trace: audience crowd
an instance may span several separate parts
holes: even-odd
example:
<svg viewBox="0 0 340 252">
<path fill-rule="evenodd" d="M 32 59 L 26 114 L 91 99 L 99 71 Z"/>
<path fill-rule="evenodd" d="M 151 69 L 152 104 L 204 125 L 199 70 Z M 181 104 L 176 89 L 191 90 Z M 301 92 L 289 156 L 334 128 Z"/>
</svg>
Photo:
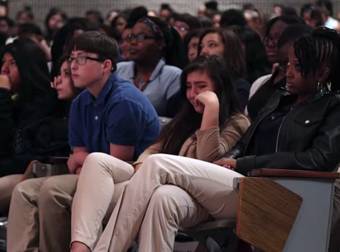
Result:
<svg viewBox="0 0 340 252">
<path fill-rule="evenodd" d="M 194 226 L 207 220 L 236 217 L 237 194 L 232 185 L 233 179 L 245 176 L 251 171 L 258 168 L 295 169 L 313 171 L 337 171 L 340 161 L 340 21 L 334 16 L 332 2 L 327 0 L 304 4 L 300 10 L 278 4 L 274 5 L 271 13 L 263 13 L 251 3 L 221 11 L 216 1 L 209 1 L 193 15 L 176 11 L 170 4 L 161 4 L 159 10 L 149 10 L 144 6 L 121 10 L 111 10 L 105 17 L 95 9 L 88 10 L 82 17 L 68 17 L 66 12 L 58 8 L 50 9 L 45 19 L 43 29 L 36 23 L 32 8 L 26 7 L 19 11 L 12 21 L 3 10 L 0 23 L 0 216 L 8 216 L 7 237 L 8 252 L 39 251 L 45 252 L 126 251 L 135 243 L 140 252 L 173 251 L 177 230 Z M 340 184 L 337 181 L 329 252 L 340 251 L 340 240 Z M 62 161 L 67 169 L 59 175 L 37 173 L 37 163 L 55 165 Z"/>
</svg>

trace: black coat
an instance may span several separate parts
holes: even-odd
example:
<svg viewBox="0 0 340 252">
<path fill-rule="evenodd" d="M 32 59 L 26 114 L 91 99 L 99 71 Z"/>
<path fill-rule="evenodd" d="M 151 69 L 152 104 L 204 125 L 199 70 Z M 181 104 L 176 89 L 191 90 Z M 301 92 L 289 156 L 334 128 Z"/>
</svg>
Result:
<svg viewBox="0 0 340 252">
<path fill-rule="evenodd" d="M 12 141 L 14 132 L 15 124 L 13 116 L 14 109 L 12 100 L 9 91 L 8 91 L 4 89 L 0 89 L 0 158 L 8 155 L 11 153 Z"/>
<path fill-rule="evenodd" d="M 276 140 L 275 153 L 257 156 L 255 155 L 246 155 L 250 147 L 249 145 L 260 122 L 278 108 L 281 99 L 285 99 L 288 95 L 277 91 L 261 111 L 244 136 L 230 153 L 231 157 L 237 158 L 237 162 L 236 171 L 246 175 L 251 169 L 264 168 L 291 169 L 297 169 L 323 171 L 331 171 L 335 169 L 340 160 L 340 97 L 334 94 L 318 95 L 306 102 L 298 105 L 291 109 L 283 120 Z M 265 144 L 265 138 L 262 143 Z"/>
<path fill-rule="evenodd" d="M 36 97 L 30 102 L 25 103 L 25 105 L 20 105 L 18 101 L 11 96 L 10 92 L 4 89 L 0 89 L 0 177 L 9 174 L 24 172 L 28 162 L 34 159 L 42 159 L 51 155 L 67 155 L 69 151 L 67 140 L 67 119 L 63 118 L 56 118 L 54 115 L 56 100 L 46 95 L 45 97 Z"/>
</svg>

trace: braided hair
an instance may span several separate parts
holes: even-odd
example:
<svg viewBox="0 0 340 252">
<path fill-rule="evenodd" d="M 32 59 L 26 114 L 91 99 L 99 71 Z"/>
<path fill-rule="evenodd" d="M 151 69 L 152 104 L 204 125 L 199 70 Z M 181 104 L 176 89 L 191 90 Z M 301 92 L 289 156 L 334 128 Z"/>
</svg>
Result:
<svg viewBox="0 0 340 252">
<path fill-rule="evenodd" d="M 332 83 L 331 87 L 331 91 L 338 91 L 340 88 L 340 75 L 338 72 L 340 68 L 340 41 L 339 34 L 334 30 L 325 27 L 321 27 L 314 30 L 311 35 L 307 35 L 302 37 L 295 42 L 294 45 L 295 54 L 297 58 L 301 68 L 301 74 L 305 77 L 312 73 L 314 73 L 319 69 L 321 65 L 326 64 L 327 67 L 329 67 L 329 74 L 326 83 Z"/>
</svg>

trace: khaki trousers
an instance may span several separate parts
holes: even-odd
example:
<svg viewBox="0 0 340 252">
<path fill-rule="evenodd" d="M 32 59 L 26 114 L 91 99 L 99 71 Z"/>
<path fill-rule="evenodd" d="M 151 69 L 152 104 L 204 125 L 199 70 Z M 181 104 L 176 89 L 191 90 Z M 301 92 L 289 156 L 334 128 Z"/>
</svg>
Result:
<svg viewBox="0 0 340 252">
<path fill-rule="evenodd" d="M 11 196 L 15 186 L 22 180 L 23 176 L 22 174 L 14 174 L 16 175 L 11 175 L 5 176 L 0 178 L 0 213 L 1 215 L 5 215 L 7 214 L 10 202 Z"/>
<path fill-rule="evenodd" d="M 233 188 L 233 179 L 242 175 L 217 165 L 194 159 L 162 154 L 155 154 L 146 159 L 142 166 L 130 180 L 125 189 L 114 210 L 109 222 L 96 246 L 94 251 L 100 251 L 123 252 L 127 250 L 139 232 L 139 252 L 163 252 L 172 251 L 176 232 L 181 226 L 190 227 L 210 217 L 219 218 L 236 217 L 237 194 Z"/>
<path fill-rule="evenodd" d="M 77 241 L 84 243 L 92 250 L 102 230 L 102 224 L 106 216 L 110 217 L 113 209 L 113 207 L 118 200 L 126 184 L 125 181 L 129 180 L 134 173 L 134 169 L 132 165 L 107 154 L 101 153 L 91 153 L 86 159 L 83 165 L 81 173 L 78 180 L 77 190 L 72 205 L 72 234 L 71 242 Z"/>
<path fill-rule="evenodd" d="M 78 175 L 63 175 L 41 178 L 29 179 L 18 184 L 14 189 L 10 206 L 7 235 L 7 250 L 13 252 L 33 251 L 48 252 L 64 252 L 69 250 L 70 234 L 70 214 L 70 210 L 73 194 L 74 196 Z"/>
<path fill-rule="evenodd" d="M 124 181 L 128 180 L 133 174 L 134 170 L 132 166 L 127 163 L 108 155 L 101 153 L 91 153 L 86 159 L 83 165 L 81 175 L 65 175 L 34 179 L 30 179 L 20 183 L 15 187 L 10 208 L 8 228 L 8 251 L 14 252 L 19 251 L 63 252 L 68 251 L 71 237 L 71 209 L 73 197 L 75 194 L 74 205 L 72 211 L 72 241 L 78 241 L 82 242 L 90 247 L 95 243 L 101 230 L 102 222 L 105 217 L 106 211 L 110 217 L 114 205 L 118 200 L 124 187 Z M 75 196 L 76 187 L 78 191 Z M 116 187 L 113 183 L 117 183 Z"/>
</svg>

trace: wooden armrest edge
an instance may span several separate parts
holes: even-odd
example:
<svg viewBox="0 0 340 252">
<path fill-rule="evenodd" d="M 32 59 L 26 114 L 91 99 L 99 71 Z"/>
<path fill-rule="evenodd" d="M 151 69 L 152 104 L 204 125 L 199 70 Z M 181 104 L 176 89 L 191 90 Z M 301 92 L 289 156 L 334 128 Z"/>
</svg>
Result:
<svg viewBox="0 0 340 252">
<path fill-rule="evenodd" d="M 258 177 L 282 177 L 299 178 L 303 178 L 322 179 L 328 179 L 332 180 L 339 179 L 340 177 L 340 173 L 336 172 L 311 171 L 301 170 L 281 169 L 263 168 L 259 168 L 261 169 L 256 169 L 252 170 L 249 174 L 249 176 Z"/>
</svg>

